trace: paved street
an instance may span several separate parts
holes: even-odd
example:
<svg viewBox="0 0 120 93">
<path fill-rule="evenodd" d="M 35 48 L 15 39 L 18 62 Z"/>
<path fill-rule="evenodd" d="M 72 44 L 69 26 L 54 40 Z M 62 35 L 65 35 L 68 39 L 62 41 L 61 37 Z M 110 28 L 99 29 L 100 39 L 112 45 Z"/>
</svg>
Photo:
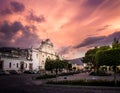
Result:
<svg viewBox="0 0 120 93">
<path fill-rule="evenodd" d="M 22 74 L 24 75 L 16 75 L 4 76 L 0 76 L 0 93 L 81 93 L 79 92 L 84 93 L 119 93 L 120 89 L 120 88 L 113 88 L 109 87 L 111 88 L 107 87 L 106 88 L 104 87 L 88 87 L 84 86 L 80 87 L 79 85 L 79 87 L 75 86 L 77 87 L 73 86 L 63 86 L 53 85 L 49 85 L 43 84 L 44 82 L 36 80 L 32 80 L 32 77 L 35 77 L 35 75 L 28 75 Z M 40 83 L 37 83 L 38 82 Z"/>
<path fill-rule="evenodd" d="M 79 73 L 81 74 L 76 74 L 68 76 L 67 77 L 67 80 L 74 80 L 82 79 L 87 80 L 92 79 L 96 80 L 94 79 L 101 80 L 110 80 L 110 81 L 114 79 L 114 78 L 113 74 L 112 76 L 93 76 L 88 74 L 90 73 Z M 66 80 L 66 79 L 63 78 L 66 77 L 66 76 L 59 76 L 60 77 L 57 77 L 58 82 L 59 81 L 63 80 L 61 81 Z M 117 80 L 120 80 L 120 74 L 117 74 Z M 52 80 L 56 81 L 56 78 L 54 79 L 49 79 Z"/>
</svg>

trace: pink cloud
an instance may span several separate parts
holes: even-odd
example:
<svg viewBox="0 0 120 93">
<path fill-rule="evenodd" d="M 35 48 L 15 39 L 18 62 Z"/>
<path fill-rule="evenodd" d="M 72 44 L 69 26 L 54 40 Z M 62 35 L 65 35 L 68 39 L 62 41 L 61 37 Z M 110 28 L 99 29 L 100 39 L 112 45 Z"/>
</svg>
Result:
<svg viewBox="0 0 120 93">
<path fill-rule="evenodd" d="M 1 16 L 0 14 L 0 19 L 1 17 L 0 26 L 2 22 L 6 20 L 10 22 L 10 23 L 14 23 L 15 21 L 19 21 L 22 25 L 23 27 L 27 26 L 30 27 L 32 26 L 36 28 L 35 30 L 29 29 L 29 33 L 34 33 L 35 36 L 37 36 L 37 40 L 41 39 L 50 38 L 51 40 L 55 45 L 57 50 L 62 51 L 67 51 L 61 54 L 64 56 L 66 56 L 66 58 L 73 58 L 77 57 L 84 56 L 85 50 L 86 52 L 89 48 L 88 47 L 84 47 L 76 49 L 72 48 L 75 46 L 80 44 L 84 41 L 90 37 L 101 37 L 105 36 L 106 37 L 113 33 L 117 31 L 120 31 L 120 21 L 119 23 L 120 17 L 120 5 L 120 0 L 69 0 L 28 0 L 21 1 L 17 0 L 14 0 L 21 7 L 17 7 L 17 9 L 21 11 L 14 13 L 13 14 L 14 9 L 10 11 L 10 4 L 13 0 L 7 1 L 6 0 L 2 0 L 2 2 L 0 12 L 4 14 L 10 14 L 5 17 Z M 24 39 L 20 39 L 19 41 L 21 45 L 22 44 Z M 30 38 L 34 39 L 35 37 L 31 35 L 30 35 L 29 39 Z M 19 33 L 14 36 L 14 37 L 18 38 Z M 1 42 L 5 42 L 5 41 L 0 38 Z M 14 3 L 13 8 L 16 7 L 16 3 L 15 5 Z M 32 14 L 32 16 L 30 16 L 30 10 Z M 42 21 L 42 19 L 45 19 L 45 22 Z M 26 20 L 26 17 L 28 17 L 28 20 Z M 23 34 L 20 36 L 24 36 L 24 32 Z M 15 42 L 13 38 L 12 42 Z M 25 43 L 22 45 L 26 46 Z M 41 18 L 40 14 L 41 15 L 43 16 Z M 29 20 L 33 19 L 32 20 L 32 21 Z"/>
</svg>

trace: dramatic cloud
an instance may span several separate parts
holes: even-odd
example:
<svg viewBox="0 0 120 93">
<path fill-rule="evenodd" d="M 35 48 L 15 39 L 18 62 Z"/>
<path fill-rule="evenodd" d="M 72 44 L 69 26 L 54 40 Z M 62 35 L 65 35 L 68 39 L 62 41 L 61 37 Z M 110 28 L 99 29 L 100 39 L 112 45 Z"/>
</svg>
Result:
<svg viewBox="0 0 120 93">
<path fill-rule="evenodd" d="M 2 15 L 6 15 L 19 12 L 23 12 L 25 10 L 25 6 L 21 3 L 14 1 L 12 1 L 10 2 L 5 0 L 5 1 L 2 1 L 4 3 L 6 1 L 8 3 L 6 3 L 4 7 L 2 4 L 1 8 L 0 13 Z"/>
<path fill-rule="evenodd" d="M 14 12 L 21 12 L 25 10 L 25 8 L 23 4 L 22 3 L 18 3 L 18 2 L 13 1 L 11 2 L 10 2 L 12 9 Z"/>
<path fill-rule="evenodd" d="M 103 2 L 105 1 L 103 0 L 86 0 L 85 5 L 88 6 L 92 7 L 97 6 L 98 6 Z"/>
<path fill-rule="evenodd" d="M 89 45 L 97 43 L 105 38 L 105 36 L 101 36 L 97 37 L 89 37 L 84 40 L 81 44 L 76 46 L 76 48 L 87 46 L 89 46 Z"/>
<path fill-rule="evenodd" d="M 5 9 L 0 12 L 1 15 L 5 15 L 12 14 L 12 11 L 8 8 Z"/>
<path fill-rule="evenodd" d="M 26 19 L 29 21 L 33 21 L 41 23 L 41 22 L 45 22 L 45 19 L 43 15 L 37 16 L 31 12 L 30 11 L 30 15 L 26 16 Z"/>
<path fill-rule="evenodd" d="M 98 36 L 94 37 L 90 37 L 86 38 L 83 42 L 73 48 L 87 47 L 92 46 L 96 46 L 107 45 L 111 44 L 115 37 L 118 38 L 120 38 L 120 32 L 115 32 L 107 36 L 100 36 L 96 37 Z"/>
<path fill-rule="evenodd" d="M 72 47 L 70 46 L 66 47 L 62 47 L 59 51 L 60 54 L 67 54 Z"/>
<path fill-rule="evenodd" d="M 119 36 L 119 32 L 116 31 L 120 31 L 120 0 L 51 0 L 0 0 L 0 42 L 1 46 L 11 45 L 25 47 L 32 45 L 39 44 L 40 39 L 44 39 L 49 38 L 54 44 L 56 50 L 61 54 L 66 57 L 71 59 L 72 58 L 84 56 L 84 54 L 87 50 L 93 46 L 109 45 L 112 42 L 113 38 Z"/>
<path fill-rule="evenodd" d="M 29 47 L 37 43 L 40 43 L 40 38 L 39 40 L 38 36 L 33 32 L 37 29 L 33 26 L 24 26 L 19 22 L 17 22 L 17 21 L 13 23 L 9 23 L 6 21 L 7 22 L 3 22 L 0 26 L 0 46 L 8 46 L 23 47 Z"/>
<path fill-rule="evenodd" d="M 110 25 L 107 25 L 103 26 L 104 27 L 96 30 L 98 31 L 102 31 L 107 29 Z"/>
<path fill-rule="evenodd" d="M 104 41 L 106 43 L 111 44 L 114 39 L 115 38 L 116 38 L 120 39 L 120 31 L 117 31 L 107 36 Z"/>
<path fill-rule="evenodd" d="M 1 26 L 0 24 L 0 33 L 4 35 L 1 37 L 1 38 L 9 40 L 15 33 L 18 33 L 16 32 L 22 29 L 22 26 L 20 22 L 15 22 L 12 24 L 8 24 L 8 22 L 3 22 Z"/>
</svg>

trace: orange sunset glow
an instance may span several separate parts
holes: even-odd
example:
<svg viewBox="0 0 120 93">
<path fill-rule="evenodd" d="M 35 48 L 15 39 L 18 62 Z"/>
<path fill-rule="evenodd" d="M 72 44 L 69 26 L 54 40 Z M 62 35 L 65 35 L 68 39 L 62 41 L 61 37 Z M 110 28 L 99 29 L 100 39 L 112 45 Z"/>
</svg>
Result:
<svg viewBox="0 0 120 93">
<path fill-rule="evenodd" d="M 49 38 L 53 43 L 57 52 L 65 58 L 68 59 L 76 58 L 84 56 L 85 52 L 89 49 L 95 46 L 97 46 L 110 45 L 113 40 L 114 37 L 120 37 L 120 0 L 0 0 L 0 47 L 16 47 L 27 48 L 32 46 L 37 47 L 38 47 L 41 41 L 47 38 Z"/>
</svg>

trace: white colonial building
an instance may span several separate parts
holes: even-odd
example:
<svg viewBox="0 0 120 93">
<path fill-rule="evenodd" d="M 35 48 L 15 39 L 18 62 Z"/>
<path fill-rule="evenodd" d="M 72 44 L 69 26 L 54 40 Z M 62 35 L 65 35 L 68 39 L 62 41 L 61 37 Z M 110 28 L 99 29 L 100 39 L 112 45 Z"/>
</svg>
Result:
<svg viewBox="0 0 120 93">
<path fill-rule="evenodd" d="M 39 48 L 34 48 L 30 49 L 32 50 L 32 61 L 36 64 L 33 64 L 33 67 L 36 68 L 40 69 L 44 69 L 46 60 L 48 58 L 52 59 L 56 59 L 57 56 L 55 51 L 54 48 L 53 43 L 51 43 L 49 39 L 45 39 L 47 40 L 41 42 L 41 44 Z"/>
<path fill-rule="evenodd" d="M 46 41 L 42 41 L 39 48 L 32 48 L 34 47 L 27 49 L 14 48 L 2 47 L 0 49 L 0 69 L 7 70 L 22 70 L 20 71 L 29 70 L 38 70 L 36 71 L 43 69 L 44 71 L 45 67 L 45 63 L 47 58 L 56 59 L 57 56 L 55 51 L 54 50 L 53 42 L 52 44 L 51 41 L 48 39 L 44 40 Z"/>
</svg>

